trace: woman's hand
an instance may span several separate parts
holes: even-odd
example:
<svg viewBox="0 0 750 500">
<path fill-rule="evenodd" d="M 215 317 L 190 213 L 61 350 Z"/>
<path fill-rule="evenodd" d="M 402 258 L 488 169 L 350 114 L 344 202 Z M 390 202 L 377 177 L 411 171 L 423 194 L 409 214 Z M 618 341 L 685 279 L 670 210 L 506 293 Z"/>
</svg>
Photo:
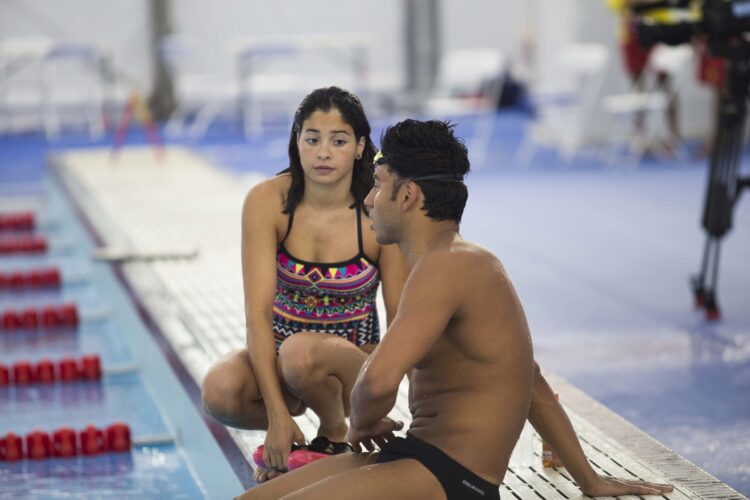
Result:
<svg viewBox="0 0 750 500">
<path fill-rule="evenodd" d="M 292 444 L 305 445 L 305 436 L 291 416 L 289 418 L 277 419 L 270 421 L 264 445 L 263 458 L 264 463 L 272 470 L 280 472 L 287 470 L 287 461 L 292 448 Z"/>
<path fill-rule="evenodd" d="M 392 420 L 386 416 L 369 429 L 360 429 L 350 426 L 346 439 L 352 446 L 356 452 L 362 452 L 362 446 L 369 451 L 376 451 L 377 448 L 381 448 L 389 441 L 395 437 L 393 432 L 397 430 L 401 430 L 404 426 L 403 422 Z"/>
<path fill-rule="evenodd" d="M 583 493 L 588 496 L 593 497 L 601 496 L 612 497 L 624 495 L 661 495 L 673 491 L 673 486 L 664 484 L 651 483 L 643 481 L 621 479 L 599 475 L 592 485 L 582 489 Z"/>
</svg>

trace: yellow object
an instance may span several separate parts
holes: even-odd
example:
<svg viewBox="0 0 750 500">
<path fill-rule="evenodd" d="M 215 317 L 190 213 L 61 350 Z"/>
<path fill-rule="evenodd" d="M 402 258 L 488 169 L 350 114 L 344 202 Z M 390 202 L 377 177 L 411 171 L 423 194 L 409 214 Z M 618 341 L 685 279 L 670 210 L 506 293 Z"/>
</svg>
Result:
<svg viewBox="0 0 750 500">
<path fill-rule="evenodd" d="M 698 20 L 700 16 L 699 2 L 692 2 L 687 15 L 685 9 L 663 8 L 656 8 L 648 10 L 638 16 L 642 20 L 649 21 L 655 24 L 673 24 L 685 20 L 686 17 L 692 20 Z M 630 11 L 631 3 L 627 0 L 605 0 L 607 6 L 621 16 L 621 21 L 619 33 L 619 38 L 624 45 L 629 42 L 629 24 L 632 18 Z M 647 5 L 649 2 L 641 2 Z"/>
</svg>

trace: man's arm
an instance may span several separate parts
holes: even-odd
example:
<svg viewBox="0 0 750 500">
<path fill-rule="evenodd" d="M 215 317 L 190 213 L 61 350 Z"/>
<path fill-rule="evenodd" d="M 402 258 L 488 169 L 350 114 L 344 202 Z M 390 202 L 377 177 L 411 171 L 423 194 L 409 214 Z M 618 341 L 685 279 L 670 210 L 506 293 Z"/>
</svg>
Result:
<svg viewBox="0 0 750 500">
<path fill-rule="evenodd" d="M 673 486 L 637 481 L 633 481 L 601 476 L 594 471 L 586 457 L 571 423 L 565 411 L 557 399 L 553 391 L 541 373 L 539 366 L 535 362 L 535 368 L 532 399 L 528 420 L 539 434 L 555 451 L 570 474 L 584 493 L 589 496 L 651 495 L 672 492 Z"/>
<path fill-rule="evenodd" d="M 353 428 L 361 430 L 371 429 L 387 415 L 395 403 L 399 385 L 405 374 L 423 359 L 443 333 L 449 321 L 458 307 L 460 292 L 456 283 L 461 281 L 452 272 L 453 267 L 445 264 L 446 255 L 432 254 L 422 258 L 417 264 L 406 282 L 396 315 L 382 341 L 368 358 L 359 373 L 351 394 L 351 410 L 350 423 Z"/>
</svg>

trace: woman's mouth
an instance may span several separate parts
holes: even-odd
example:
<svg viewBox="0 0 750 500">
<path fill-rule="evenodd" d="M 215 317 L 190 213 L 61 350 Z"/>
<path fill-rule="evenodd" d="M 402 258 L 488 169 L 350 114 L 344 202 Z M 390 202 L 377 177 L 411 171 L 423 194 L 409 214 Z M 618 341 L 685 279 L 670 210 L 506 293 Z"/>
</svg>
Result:
<svg viewBox="0 0 750 500">
<path fill-rule="evenodd" d="M 322 166 L 318 166 L 314 167 L 314 171 L 321 174 L 326 174 L 331 172 L 335 169 L 332 167 L 327 166 L 323 165 L 320 165 Z"/>
</svg>

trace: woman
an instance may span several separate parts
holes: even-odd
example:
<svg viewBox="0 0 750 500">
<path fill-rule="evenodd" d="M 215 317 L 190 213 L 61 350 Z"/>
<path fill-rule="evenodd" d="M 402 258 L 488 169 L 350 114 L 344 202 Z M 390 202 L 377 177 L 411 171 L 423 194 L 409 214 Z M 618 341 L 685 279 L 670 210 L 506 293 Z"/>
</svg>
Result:
<svg viewBox="0 0 750 500">
<path fill-rule="evenodd" d="M 361 364 L 379 341 L 379 324 L 375 300 L 381 279 L 388 322 L 394 316 L 407 268 L 396 246 L 378 246 L 362 204 L 373 183 L 372 166 L 376 149 L 370 138 L 370 126 L 358 97 L 344 90 L 333 87 L 314 90 L 302 101 L 295 115 L 289 143 L 289 169 L 251 189 L 244 202 L 242 221 L 242 258 L 248 347 L 230 354 L 212 366 L 203 383 L 202 393 L 206 411 L 226 425 L 247 429 L 267 429 L 262 460 L 274 471 L 285 471 L 292 444 L 304 444 L 305 438 L 291 416 L 301 415 L 308 406 L 321 418 L 318 434 L 332 441 L 343 441 L 347 431 L 345 418 L 349 412 L 349 395 Z M 265 479 L 263 471 L 257 479 Z"/>
</svg>

